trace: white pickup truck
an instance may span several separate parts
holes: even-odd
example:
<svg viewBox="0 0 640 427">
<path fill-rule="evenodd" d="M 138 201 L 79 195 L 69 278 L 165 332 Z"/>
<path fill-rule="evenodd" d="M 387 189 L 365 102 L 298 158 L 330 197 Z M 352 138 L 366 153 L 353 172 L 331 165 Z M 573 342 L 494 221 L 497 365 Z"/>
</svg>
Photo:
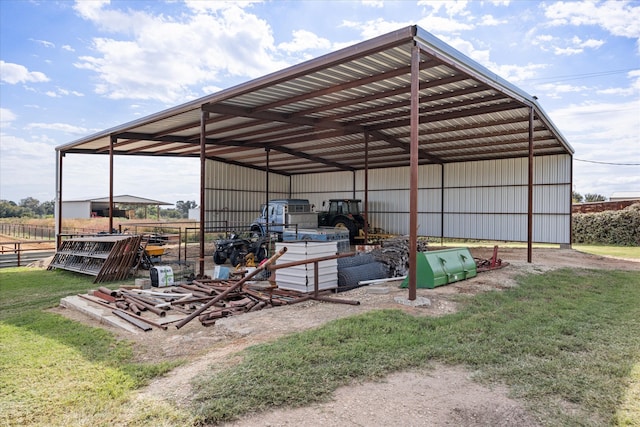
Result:
<svg viewBox="0 0 640 427">
<path fill-rule="evenodd" d="M 304 199 L 279 199 L 272 200 L 267 204 L 262 206 L 261 215 L 253 221 L 250 228 L 253 235 L 266 235 L 268 230 L 269 233 L 275 233 L 282 234 L 285 228 L 295 227 L 302 228 L 318 228 L 318 214 L 313 212 L 308 200 Z"/>
</svg>

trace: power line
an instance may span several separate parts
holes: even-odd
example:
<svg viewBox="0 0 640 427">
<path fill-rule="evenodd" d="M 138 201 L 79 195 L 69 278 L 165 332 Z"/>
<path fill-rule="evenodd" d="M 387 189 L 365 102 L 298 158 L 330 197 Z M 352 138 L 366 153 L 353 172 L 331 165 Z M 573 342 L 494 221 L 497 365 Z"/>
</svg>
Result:
<svg viewBox="0 0 640 427">
<path fill-rule="evenodd" d="M 574 158 L 573 160 L 583 162 L 601 164 L 609 165 L 624 166 L 640 166 L 640 163 L 622 163 L 606 162 L 598 161 L 586 160 Z"/>
<path fill-rule="evenodd" d="M 553 81 L 561 81 L 579 79 L 597 77 L 607 76 L 617 74 L 628 73 L 628 72 L 637 70 L 637 68 L 628 68 L 626 69 L 612 70 L 589 73 L 577 74 L 564 75 L 545 77 L 526 79 L 523 81 L 528 82 L 532 82 L 548 80 Z"/>
</svg>

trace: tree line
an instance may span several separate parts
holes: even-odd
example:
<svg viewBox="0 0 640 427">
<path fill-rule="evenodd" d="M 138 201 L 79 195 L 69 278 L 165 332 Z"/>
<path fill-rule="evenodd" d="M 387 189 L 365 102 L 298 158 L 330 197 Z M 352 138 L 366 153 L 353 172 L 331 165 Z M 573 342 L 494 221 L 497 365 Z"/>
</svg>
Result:
<svg viewBox="0 0 640 427">
<path fill-rule="evenodd" d="M 55 200 L 42 202 L 32 197 L 22 198 L 19 203 L 6 200 L 0 200 L 0 218 L 40 218 L 55 215 Z M 164 209 L 160 207 L 160 214 L 161 218 L 180 219 L 188 218 L 189 209 L 193 209 L 199 206 L 193 201 L 184 201 L 180 200 L 175 203 L 175 208 Z M 120 208 L 126 210 L 134 210 L 136 218 L 145 218 L 145 213 L 149 216 L 157 216 L 157 206 L 152 205 L 147 208 L 141 207 L 137 205 L 119 205 Z M 588 193 L 583 195 L 573 190 L 572 195 L 572 203 L 607 201 L 606 197 L 599 194 L 594 194 Z"/>
<path fill-rule="evenodd" d="M 41 203 L 39 200 L 32 197 L 28 197 L 17 203 L 6 200 L 0 200 L 0 218 L 35 218 L 53 216 L 55 209 L 55 201 L 46 201 Z"/>
<path fill-rule="evenodd" d="M 593 202 L 598 202 L 607 201 L 606 197 L 603 196 L 599 194 L 586 193 L 584 196 L 581 194 L 573 190 L 572 195 L 572 202 L 574 203 Z"/>
<path fill-rule="evenodd" d="M 37 199 L 32 197 L 28 197 L 21 199 L 19 203 L 7 200 L 0 200 L 0 218 L 41 218 L 55 216 L 55 200 L 41 202 Z M 189 209 L 197 208 L 195 201 L 181 201 L 176 201 L 175 208 L 164 209 L 160 207 L 160 218 L 181 219 L 188 218 Z M 137 205 L 120 205 L 119 208 L 125 210 L 134 210 L 136 218 L 145 218 L 145 214 L 148 216 L 157 216 L 157 206 L 151 205 L 146 209 Z"/>
</svg>

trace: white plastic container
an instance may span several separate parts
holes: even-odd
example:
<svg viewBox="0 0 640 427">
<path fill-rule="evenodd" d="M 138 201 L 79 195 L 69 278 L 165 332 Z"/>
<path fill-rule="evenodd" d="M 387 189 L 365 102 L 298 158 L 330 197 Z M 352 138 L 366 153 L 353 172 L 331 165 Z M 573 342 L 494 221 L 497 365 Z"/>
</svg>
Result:
<svg viewBox="0 0 640 427">
<path fill-rule="evenodd" d="M 337 241 L 322 242 L 304 241 L 297 241 L 295 242 L 280 242 L 276 243 L 276 251 L 279 251 L 283 247 L 287 246 L 287 251 L 277 261 L 275 265 L 323 257 L 337 254 Z M 314 263 L 310 263 L 276 270 L 275 278 L 277 286 L 281 289 L 290 290 L 307 293 L 314 292 L 315 279 Z M 332 259 L 318 262 L 318 290 L 321 291 L 337 288 L 337 259 Z"/>
<path fill-rule="evenodd" d="M 174 282 L 174 275 L 171 266 L 157 266 L 150 269 L 151 286 L 156 287 L 166 287 L 173 286 Z"/>
</svg>

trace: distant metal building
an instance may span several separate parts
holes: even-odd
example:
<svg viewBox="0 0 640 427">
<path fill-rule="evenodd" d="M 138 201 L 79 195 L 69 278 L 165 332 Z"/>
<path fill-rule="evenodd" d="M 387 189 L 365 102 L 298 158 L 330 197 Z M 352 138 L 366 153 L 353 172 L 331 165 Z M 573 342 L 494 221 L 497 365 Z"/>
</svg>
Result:
<svg viewBox="0 0 640 427">
<path fill-rule="evenodd" d="M 615 202 L 620 201 L 627 201 L 629 200 L 640 201 L 640 191 L 623 191 L 619 192 L 614 192 L 609 199 L 609 201 Z"/>
<path fill-rule="evenodd" d="M 109 217 L 110 200 L 109 197 L 91 199 L 62 201 L 61 212 L 61 218 L 66 219 L 82 219 L 98 217 Z M 124 205 L 131 206 L 141 206 L 145 207 L 152 206 L 156 206 L 159 213 L 159 206 L 173 205 L 170 203 L 128 195 L 113 196 L 114 209 L 112 213 L 113 217 L 127 217 L 127 211 L 119 208 Z"/>
</svg>

